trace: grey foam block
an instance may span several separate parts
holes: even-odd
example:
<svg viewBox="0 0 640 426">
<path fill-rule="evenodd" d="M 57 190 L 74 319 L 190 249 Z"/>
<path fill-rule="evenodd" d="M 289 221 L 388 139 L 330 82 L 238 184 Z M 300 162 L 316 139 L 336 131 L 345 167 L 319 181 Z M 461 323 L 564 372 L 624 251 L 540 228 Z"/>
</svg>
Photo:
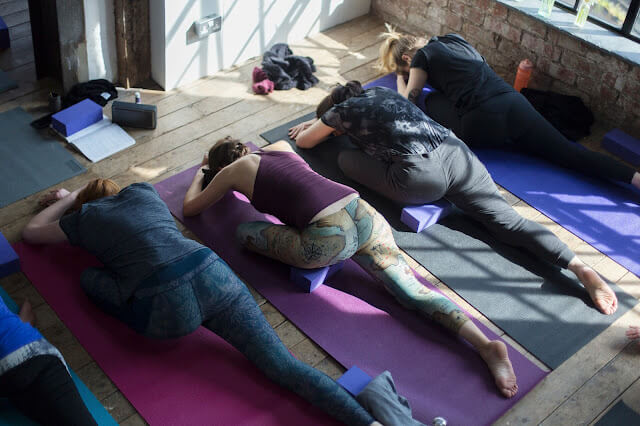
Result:
<svg viewBox="0 0 640 426">
<path fill-rule="evenodd" d="M 0 173 L 0 201 L 0 208 L 82 173 L 87 171 L 60 142 L 47 137 L 30 126 L 33 117 L 21 108 L 16 108 L 0 114 Z"/>
<path fill-rule="evenodd" d="M 403 207 L 390 201 L 344 176 L 337 166 L 337 156 L 340 151 L 354 147 L 345 135 L 325 142 L 310 150 L 295 149 L 315 171 L 331 179 L 353 187 L 386 218 L 392 227 L 397 245 L 492 321 L 549 367 L 555 368 L 571 356 L 637 303 L 638 301 L 616 286 L 612 286 L 619 298 L 619 308 L 614 315 L 606 316 L 596 310 L 585 291 L 572 274 L 540 261 L 529 254 L 496 241 L 482 226 L 456 209 L 445 219 L 420 233 L 415 233 L 400 221 L 400 213 Z M 288 128 L 313 117 L 313 113 L 263 133 L 262 137 L 270 143 L 283 139 L 288 141 Z"/>
</svg>

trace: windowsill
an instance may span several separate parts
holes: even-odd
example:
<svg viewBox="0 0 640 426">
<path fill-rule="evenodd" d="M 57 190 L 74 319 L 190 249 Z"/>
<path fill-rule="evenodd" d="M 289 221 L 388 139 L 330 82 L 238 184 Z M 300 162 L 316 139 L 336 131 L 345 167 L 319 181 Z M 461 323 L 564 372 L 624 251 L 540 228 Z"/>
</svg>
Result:
<svg viewBox="0 0 640 426">
<path fill-rule="evenodd" d="M 537 14 L 541 0 L 495 0 L 500 3 L 526 14 L 555 28 L 572 35 L 605 51 L 618 56 L 636 65 L 640 65 L 640 44 L 599 26 L 587 21 L 582 29 L 574 25 L 575 15 L 568 12 L 557 7 L 554 7 L 549 18 L 545 18 Z"/>
</svg>

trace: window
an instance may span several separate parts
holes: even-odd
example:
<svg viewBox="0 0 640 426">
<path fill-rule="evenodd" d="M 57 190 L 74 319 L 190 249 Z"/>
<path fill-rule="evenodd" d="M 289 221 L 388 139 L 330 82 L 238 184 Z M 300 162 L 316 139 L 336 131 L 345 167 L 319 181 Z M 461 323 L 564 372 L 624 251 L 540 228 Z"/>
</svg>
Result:
<svg viewBox="0 0 640 426">
<path fill-rule="evenodd" d="M 640 19 L 638 11 L 640 4 L 640 0 L 594 0 L 589 13 L 589 21 L 610 29 L 636 41 L 640 42 Z M 564 9 L 568 9 L 576 13 L 581 0 L 561 0 L 556 3 Z"/>
</svg>

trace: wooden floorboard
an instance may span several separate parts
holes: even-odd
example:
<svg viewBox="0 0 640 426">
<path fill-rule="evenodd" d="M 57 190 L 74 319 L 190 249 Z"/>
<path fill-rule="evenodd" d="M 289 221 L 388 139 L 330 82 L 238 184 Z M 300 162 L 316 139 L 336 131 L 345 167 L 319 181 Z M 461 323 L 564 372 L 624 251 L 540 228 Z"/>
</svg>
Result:
<svg viewBox="0 0 640 426">
<path fill-rule="evenodd" d="M 377 34 L 385 29 L 379 19 L 367 15 L 290 45 L 295 54 L 310 56 L 314 59 L 320 84 L 309 90 L 277 91 L 267 96 L 255 96 L 250 89 L 252 68 L 261 64 L 259 57 L 168 92 L 142 89 L 119 90 L 119 100 L 132 100 L 134 91 L 141 91 L 143 102 L 157 105 L 159 120 L 156 130 L 127 129 L 137 142 L 134 146 L 98 163 L 91 163 L 77 153 L 73 154 L 89 171 L 63 184 L 71 190 L 98 176 L 112 178 L 122 186 L 141 181 L 157 182 L 188 168 L 200 161 L 204 152 L 219 138 L 230 135 L 264 145 L 258 134 L 312 111 L 335 84 L 354 79 L 366 82 L 379 76 L 374 66 L 378 48 Z M 639 347 L 624 340 L 624 329 L 630 324 L 640 324 L 640 317 L 637 307 L 623 316 L 558 368 L 500 419 L 496 424 L 588 424 L 596 420 L 620 398 L 640 411 L 640 370 L 637 365 Z M 28 297 L 38 315 L 38 325 L 46 338 L 59 348 L 69 363 L 119 423 L 130 426 L 143 425 L 144 421 L 79 343 L 21 272 L 0 280 L 0 285 L 19 302 Z M 0 66 L 19 82 L 19 88 L 0 94 L 0 112 L 20 106 L 37 117 L 46 113 L 47 93 L 60 87 L 50 80 L 36 81 L 30 37 L 27 33 L 22 9 L 10 14 L 15 32 L 24 36 L 17 39 L 10 50 L 0 54 Z M 639 278 L 506 190 L 500 191 L 522 216 L 545 225 L 596 270 L 634 296 L 640 297 Z M 264 315 L 287 346 L 296 356 L 336 378 L 345 370 L 290 322 L 255 290 L 249 287 Z M 38 210 L 37 200 L 47 189 L 0 209 L 0 230 L 11 242 L 19 240 L 22 228 Z M 411 265 L 448 295 L 542 368 L 546 368 L 481 314 L 410 258 Z M 608 128 L 605 124 L 596 123 L 593 134 L 584 144 L 600 151 L 599 141 Z M 23 0 L 0 0 L 0 8 L 19 8 Z M 181 225 L 177 224 L 189 238 L 194 236 Z"/>
</svg>

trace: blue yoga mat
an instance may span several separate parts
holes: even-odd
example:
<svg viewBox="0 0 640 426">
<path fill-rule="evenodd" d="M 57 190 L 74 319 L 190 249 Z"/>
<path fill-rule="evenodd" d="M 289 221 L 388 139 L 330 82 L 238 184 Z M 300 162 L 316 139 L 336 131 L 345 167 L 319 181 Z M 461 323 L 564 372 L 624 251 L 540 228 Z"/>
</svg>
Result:
<svg viewBox="0 0 640 426">
<path fill-rule="evenodd" d="M 640 193 L 629 185 L 624 185 L 586 176 L 576 171 L 560 167 L 541 159 L 510 151 L 482 149 L 474 149 L 475 153 L 484 164 L 496 182 L 544 214 L 635 274 L 640 276 Z M 366 87 L 381 86 L 396 89 L 396 74 L 389 74 L 366 85 Z M 423 96 L 434 89 L 424 87 Z"/>
<path fill-rule="evenodd" d="M 93 416 L 96 422 L 100 426 L 117 426 L 118 424 L 111 416 L 76 374 L 70 370 L 71 375 L 85 404 Z M 8 399 L 4 398 L 0 398 L 0 426 L 36 426 L 37 424 L 26 417 L 20 412 L 12 406 Z M 0 295 L 9 309 L 17 314 L 19 309 L 17 304 L 11 298 L 4 289 L 0 287 Z"/>
</svg>

